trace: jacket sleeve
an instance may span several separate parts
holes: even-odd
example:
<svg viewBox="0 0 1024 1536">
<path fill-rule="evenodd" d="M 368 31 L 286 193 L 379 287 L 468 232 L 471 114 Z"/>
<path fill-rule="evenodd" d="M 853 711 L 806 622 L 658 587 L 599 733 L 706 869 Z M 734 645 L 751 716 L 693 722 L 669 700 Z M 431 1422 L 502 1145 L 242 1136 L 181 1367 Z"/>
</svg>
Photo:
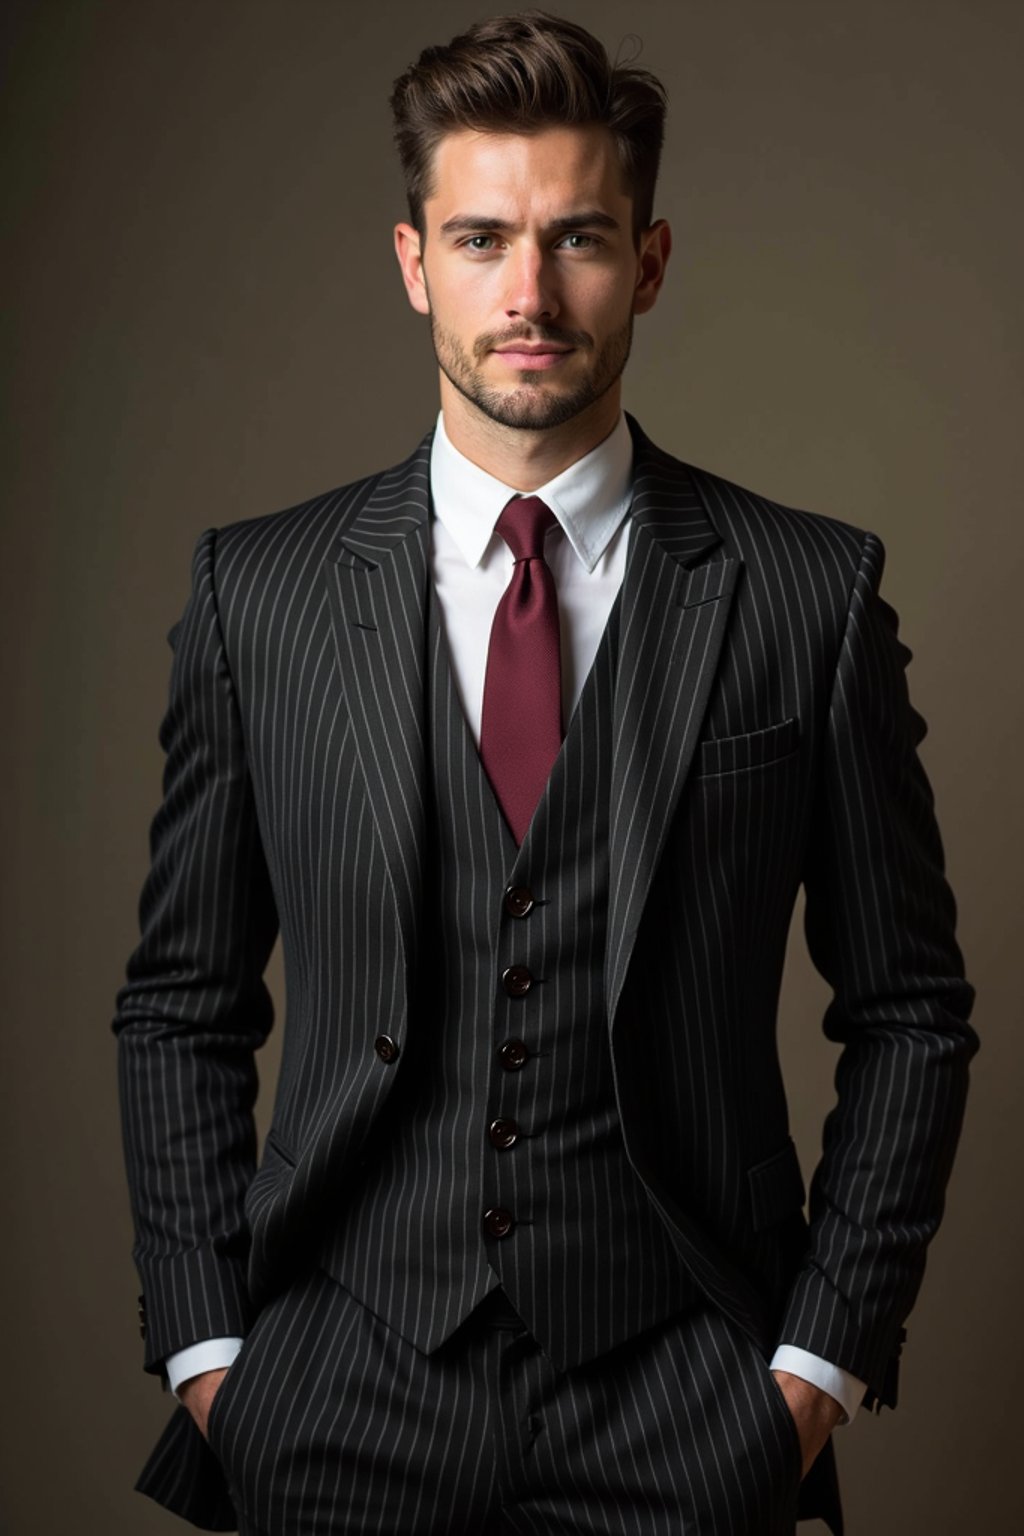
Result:
<svg viewBox="0 0 1024 1536">
<path fill-rule="evenodd" d="M 967 1092 L 968 1064 L 978 1042 L 968 1020 L 973 999 L 954 934 L 955 904 L 947 882 L 930 786 L 916 753 L 926 726 L 909 702 L 904 671 L 911 654 L 898 638 L 896 613 L 877 595 L 885 555 L 879 539 L 868 533 L 856 576 L 834 679 L 805 872 L 807 941 L 813 961 L 834 990 L 823 1024 L 827 1037 L 842 1046 L 836 1072 L 837 1102 L 825 1121 L 822 1156 L 810 1185 L 810 1245 L 787 1304 L 779 1340 L 820 1355 L 868 1383 L 867 1406 L 896 1405 L 898 1359 L 906 1320 L 921 1283 L 927 1246 L 939 1224 Z"/>
<path fill-rule="evenodd" d="M 249 1318 L 244 1274 L 248 1242 L 242 1201 L 255 1169 L 256 1138 L 252 1111 L 257 1085 L 254 1051 L 266 1039 L 273 1009 L 262 976 L 278 927 L 256 816 L 237 703 L 221 635 L 214 584 L 216 529 L 202 533 L 193 556 L 191 594 L 182 618 L 168 636 L 174 652 L 168 705 L 159 733 L 166 756 L 162 803 L 150 827 L 151 868 L 140 899 L 141 940 L 130 958 L 115 1017 L 124 1142 L 135 1230 L 135 1257 L 142 1282 L 146 1369 L 158 1372 L 166 1355 L 205 1338 L 245 1334 Z"/>
</svg>

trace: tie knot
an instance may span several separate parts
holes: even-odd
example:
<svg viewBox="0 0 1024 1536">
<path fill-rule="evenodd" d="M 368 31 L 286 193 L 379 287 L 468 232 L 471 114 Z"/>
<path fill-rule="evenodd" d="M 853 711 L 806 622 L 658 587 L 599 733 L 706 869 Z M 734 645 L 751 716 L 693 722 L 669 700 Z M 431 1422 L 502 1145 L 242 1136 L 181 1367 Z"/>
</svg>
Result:
<svg viewBox="0 0 1024 1536">
<path fill-rule="evenodd" d="M 511 498 L 502 511 L 496 523 L 496 530 L 509 547 L 515 560 L 543 558 L 544 539 L 547 532 L 556 522 L 554 514 L 540 498 L 535 496 L 517 497 Z"/>
</svg>

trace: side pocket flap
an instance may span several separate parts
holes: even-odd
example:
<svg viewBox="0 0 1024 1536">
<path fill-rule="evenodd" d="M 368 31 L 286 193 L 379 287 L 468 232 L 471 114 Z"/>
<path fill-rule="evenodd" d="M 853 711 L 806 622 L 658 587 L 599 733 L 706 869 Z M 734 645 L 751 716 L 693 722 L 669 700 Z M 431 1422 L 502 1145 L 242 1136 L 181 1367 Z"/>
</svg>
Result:
<svg viewBox="0 0 1024 1536">
<path fill-rule="evenodd" d="M 787 1138 L 785 1144 L 768 1158 L 748 1169 L 752 1223 L 754 1230 L 762 1230 L 802 1207 L 805 1199 L 805 1189 L 797 1151 L 792 1138 Z"/>
</svg>

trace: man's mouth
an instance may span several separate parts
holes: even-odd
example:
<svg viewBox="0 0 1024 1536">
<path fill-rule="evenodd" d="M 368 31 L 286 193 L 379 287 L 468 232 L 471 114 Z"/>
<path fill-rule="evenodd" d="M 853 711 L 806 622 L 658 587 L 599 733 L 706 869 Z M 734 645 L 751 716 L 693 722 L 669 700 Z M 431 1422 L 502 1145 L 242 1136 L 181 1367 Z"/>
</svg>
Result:
<svg viewBox="0 0 1024 1536">
<path fill-rule="evenodd" d="M 523 342 L 496 349 L 497 354 L 504 358 L 508 366 L 519 369 L 540 370 L 556 366 L 564 357 L 569 356 L 573 349 L 545 343 L 533 344 Z"/>
</svg>

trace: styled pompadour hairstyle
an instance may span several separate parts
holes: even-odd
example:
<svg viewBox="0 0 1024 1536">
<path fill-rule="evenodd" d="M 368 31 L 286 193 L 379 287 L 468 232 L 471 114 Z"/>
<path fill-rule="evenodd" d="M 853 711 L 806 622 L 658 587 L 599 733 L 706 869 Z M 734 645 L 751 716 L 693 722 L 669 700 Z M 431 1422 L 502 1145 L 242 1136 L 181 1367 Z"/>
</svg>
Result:
<svg viewBox="0 0 1024 1536">
<path fill-rule="evenodd" d="M 434 150 L 445 135 L 458 130 L 529 133 L 551 126 L 602 125 L 613 134 L 626 189 L 633 197 L 633 238 L 653 222 L 653 202 L 664 132 L 667 93 L 654 75 L 632 63 L 613 65 L 601 43 L 581 26 L 539 10 L 480 20 L 445 46 L 429 46 L 394 84 L 390 102 L 412 224 L 425 235 L 423 204 L 430 194 Z"/>
</svg>

